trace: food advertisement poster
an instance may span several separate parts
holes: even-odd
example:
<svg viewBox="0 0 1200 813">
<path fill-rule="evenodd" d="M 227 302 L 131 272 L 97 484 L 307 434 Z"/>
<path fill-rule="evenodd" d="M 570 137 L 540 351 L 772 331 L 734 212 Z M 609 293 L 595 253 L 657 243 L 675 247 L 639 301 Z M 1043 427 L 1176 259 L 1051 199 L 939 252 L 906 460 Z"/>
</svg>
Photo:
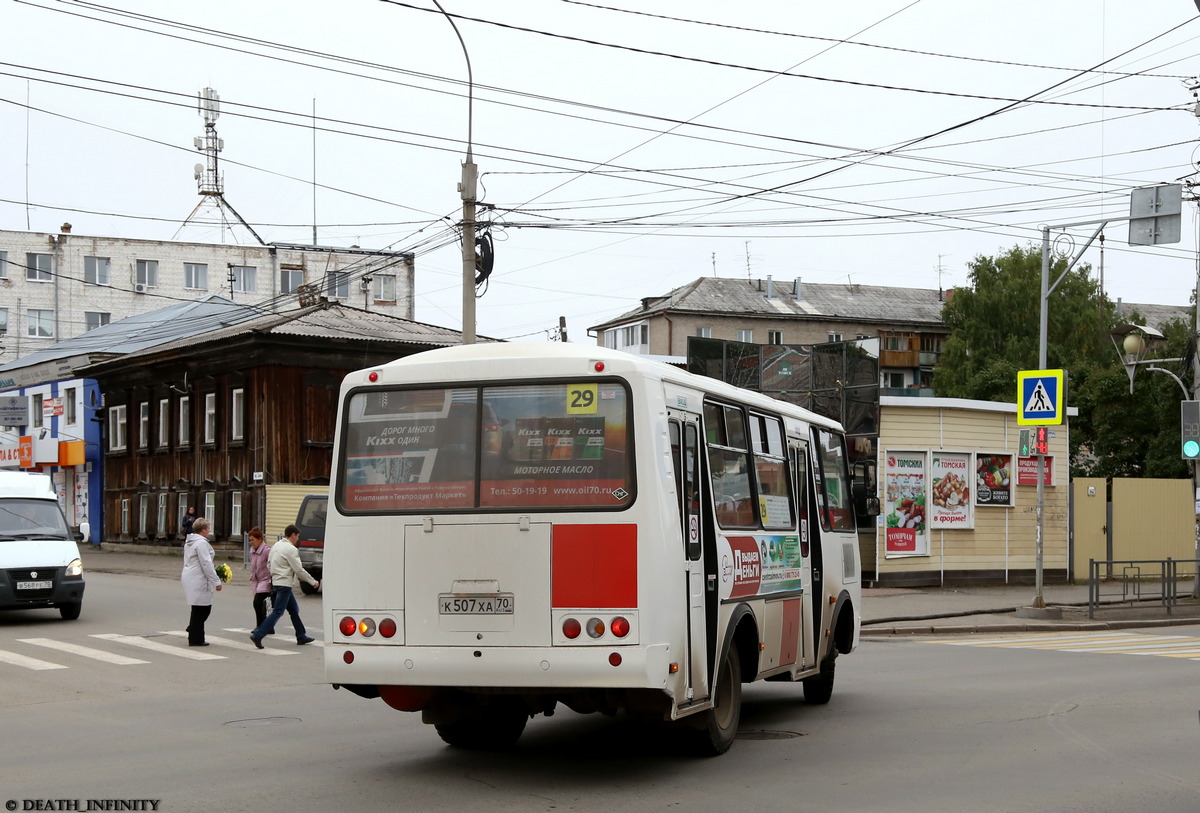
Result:
<svg viewBox="0 0 1200 813">
<path fill-rule="evenodd" d="M 896 452 L 888 451 L 885 458 L 884 486 L 885 552 L 886 556 L 928 555 L 928 539 L 926 521 L 926 455 L 922 452 Z"/>
<path fill-rule="evenodd" d="M 971 495 L 972 481 L 970 465 L 971 455 L 964 453 L 933 452 L 931 456 L 929 499 L 929 527 L 942 529 L 953 528 L 973 529 L 973 509 Z"/>
<path fill-rule="evenodd" d="M 975 494 L 975 505 L 980 506 L 1013 506 L 1012 498 L 1014 491 L 1012 454 L 980 453 L 976 454 Z"/>
</svg>

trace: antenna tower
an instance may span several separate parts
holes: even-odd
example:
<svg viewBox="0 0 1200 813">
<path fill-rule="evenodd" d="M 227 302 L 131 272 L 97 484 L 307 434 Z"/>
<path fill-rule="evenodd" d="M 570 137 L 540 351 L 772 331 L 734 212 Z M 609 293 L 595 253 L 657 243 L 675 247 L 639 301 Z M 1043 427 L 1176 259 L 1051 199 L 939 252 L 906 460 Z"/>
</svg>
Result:
<svg viewBox="0 0 1200 813">
<path fill-rule="evenodd" d="M 223 239 L 226 228 L 232 228 L 230 217 L 247 230 L 260 245 L 267 245 L 223 196 L 223 177 L 219 168 L 219 154 L 224 148 L 223 140 L 217 136 L 216 122 L 220 114 L 220 102 L 218 93 L 213 88 L 206 88 L 198 94 L 198 113 L 204 120 L 205 131 L 203 136 L 194 138 L 194 147 L 206 156 L 205 164 L 197 163 L 194 168 L 194 175 L 201 199 L 177 231 L 175 236 L 194 220 L 201 209 L 215 208 Z"/>
</svg>

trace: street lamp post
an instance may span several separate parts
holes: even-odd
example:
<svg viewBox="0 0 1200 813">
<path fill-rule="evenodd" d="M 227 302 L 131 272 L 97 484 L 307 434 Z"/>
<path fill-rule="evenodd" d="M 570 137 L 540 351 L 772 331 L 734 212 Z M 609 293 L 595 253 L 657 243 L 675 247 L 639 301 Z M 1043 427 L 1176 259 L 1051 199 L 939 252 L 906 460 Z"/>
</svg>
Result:
<svg viewBox="0 0 1200 813">
<path fill-rule="evenodd" d="M 475 254 L 475 228 L 477 184 L 478 177 L 477 168 L 473 161 L 472 149 L 473 141 L 473 77 L 469 55 L 463 39 L 453 19 L 437 0 L 432 0 L 435 6 L 441 11 L 453 28 L 460 42 L 466 61 L 468 77 L 468 121 L 467 148 L 458 190 L 463 204 L 462 266 L 462 344 L 472 344 L 476 342 L 476 317 L 475 284 L 476 259 Z"/>
</svg>

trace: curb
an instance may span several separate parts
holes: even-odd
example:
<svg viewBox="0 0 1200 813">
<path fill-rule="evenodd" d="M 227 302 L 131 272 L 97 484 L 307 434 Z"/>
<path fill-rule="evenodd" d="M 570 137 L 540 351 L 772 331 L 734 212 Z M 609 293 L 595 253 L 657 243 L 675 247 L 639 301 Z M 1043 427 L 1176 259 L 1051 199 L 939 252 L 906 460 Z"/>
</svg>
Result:
<svg viewBox="0 0 1200 813">
<path fill-rule="evenodd" d="M 1200 624 L 1200 618 L 1182 618 L 1075 622 L 1055 623 L 1048 622 L 1034 623 L 1008 623 L 973 625 L 889 626 L 877 627 L 864 623 L 859 637 L 904 637 L 938 635 L 1032 632 L 1097 631 L 1182 626 Z"/>
</svg>

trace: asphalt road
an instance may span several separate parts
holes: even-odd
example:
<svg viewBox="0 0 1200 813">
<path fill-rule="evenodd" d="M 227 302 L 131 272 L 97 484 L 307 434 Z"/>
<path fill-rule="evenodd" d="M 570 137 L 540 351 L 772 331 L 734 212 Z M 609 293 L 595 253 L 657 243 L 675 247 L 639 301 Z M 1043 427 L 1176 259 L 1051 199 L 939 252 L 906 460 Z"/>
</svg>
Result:
<svg viewBox="0 0 1200 813">
<path fill-rule="evenodd" d="M 399 809 L 417 811 L 686 811 L 775 810 L 910 811 L 1193 811 L 1200 807 L 1200 780 L 1195 757 L 1200 740 L 1200 626 L 1086 635 L 866 638 L 858 651 L 839 660 L 834 699 L 825 707 L 805 705 L 798 686 L 762 683 L 747 687 L 739 739 L 728 754 L 711 760 L 681 756 L 669 739 L 627 721 L 562 712 L 532 721 L 515 749 L 501 754 L 452 750 L 415 716 L 329 688 L 324 682 L 318 647 L 296 647 L 285 622 L 264 653 L 252 649 L 243 632 L 253 621 L 248 590 L 236 585 L 222 590 L 207 629 L 215 645 L 199 650 L 166 633 L 183 629 L 188 613 L 176 580 L 92 572 L 82 618 L 63 623 L 53 611 L 0 613 L 0 651 L 57 666 L 36 669 L 0 660 L 0 710 L 5 754 L 0 764 L 0 800 L 22 810 L 29 801 L 68 800 L 87 811 L 89 800 L 156 800 L 160 811 L 306 811 Z M 143 662 L 113 663 L 55 647 L 79 646 Z M 306 624 L 320 630 L 319 595 L 300 601 Z"/>
</svg>

